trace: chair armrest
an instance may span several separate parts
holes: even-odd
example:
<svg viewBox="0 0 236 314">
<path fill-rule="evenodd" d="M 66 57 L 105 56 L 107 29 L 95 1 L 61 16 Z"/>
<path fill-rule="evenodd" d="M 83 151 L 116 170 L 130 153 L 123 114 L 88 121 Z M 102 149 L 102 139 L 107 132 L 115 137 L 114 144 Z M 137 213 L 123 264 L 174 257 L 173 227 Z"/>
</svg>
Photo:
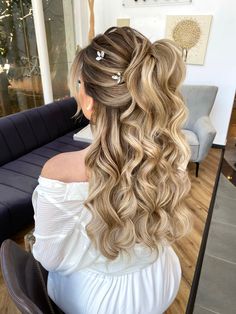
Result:
<svg viewBox="0 0 236 314">
<path fill-rule="evenodd" d="M 202 117 L 198 119 L 195 123 L 193 127 L 193 132 L 195 132 L 196 133 L 200 144 L 198 158 L 196 161 L 199 162 L 203 160 L 206 156 L 210 148 L 211 147 L 216 134 L 216 131 L 211 122 L 210 118 L 207 116 L 202 116 Z"/>
</svg>

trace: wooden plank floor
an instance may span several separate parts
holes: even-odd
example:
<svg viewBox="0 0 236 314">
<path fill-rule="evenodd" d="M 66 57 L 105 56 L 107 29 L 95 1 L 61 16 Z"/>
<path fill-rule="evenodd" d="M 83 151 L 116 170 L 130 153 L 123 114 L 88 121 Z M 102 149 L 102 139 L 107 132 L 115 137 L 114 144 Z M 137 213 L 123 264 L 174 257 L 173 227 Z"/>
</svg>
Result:
<svg viewBox="0 0 236 314">
<path fill-rule="evenodd" d="M 194 225 L 191 234 L 175 243 L 173 247 L 178 256 L 179 257 L 182 269 L 182 278 L 178 294 L 175 300 L 166 312 L 166 314 L 184 314 L 186 310 L 193 278 L 202 238 L 209 207 L 218 168 L 220 162 L 221 150 L 219 149 L 211 149 L 209 154 L 205 160 L 201 163 L 199 171 L 199 177 L 195 178 L 195 165 L 191 162 L 188 167 L 192 185 L 188 201 L 188 205 L 193 214 Z"/>
<path fill-rule="evenodd" d="M 209 154 L 202 164 L 200 165 L 199 176 L 197 179 L 195 176 L 195 164 L 190 163 L 188 167 L 192 184 L 191 191 L 188 200 L 188 205 L 193 214 L 194 224 L 191 234 L 179 241 L 174 245 L 174 249 L 179 257 L 182 269 L 182 278 L 179 292 L 174 302 L 166 312 L 166 314 L 184 314 L 186 309 L 196 264 L 206 220 L 211 199 L 217 171 L 219 165 L 221 150 L 219 149 L 211 149 Z M 0 275 L 0 314 L 19 314 L 20 312 L 16 309 L 7 292 L 3 280 L 1 272 Z M 24 243 L 23 238 L 26 233 L 34 227 L 30 226 L 16 235 L 13 239 L 24 248 Z"/>
</svg>

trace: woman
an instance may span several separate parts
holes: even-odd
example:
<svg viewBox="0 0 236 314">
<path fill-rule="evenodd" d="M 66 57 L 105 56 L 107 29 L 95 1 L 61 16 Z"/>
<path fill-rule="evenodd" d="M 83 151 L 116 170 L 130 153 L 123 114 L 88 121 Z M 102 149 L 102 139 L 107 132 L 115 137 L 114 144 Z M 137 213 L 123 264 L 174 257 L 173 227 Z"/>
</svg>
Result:
<svg viewBox="0 0 236 314">
<path fill-rule="evenodd" d="M 185 68 L 178 49 L 170 40 L 160 40 L 153 43 L 137 31 L 129 27 L 111 27 L 104 34 L 96 36 L 89 45 L 78 53 L 73 63 L 70 78 L 71 86 L 78 103 L 77 115 L 81 109 L 90 122 L 94 139 L 92 144 L 82 151 L 57 155 L 46 163 L 39 178 L 39 184 L 33 193 L 32 200 L 35 212 L 35 234 L 36 241 L 33 247 L 33 254 L 49 272 L 48 283 L 48 294 L 65 313 L 110 314 L 154 314 L 163 313 L 173 301 L 179 289 L 181 274 L 180 262 L 171 245 L 175 241 L 187 233 L 190 227 L 189 214 L 185 205 L 185 200 L 190 188 L 189 178 L 185 169 L 189 159 L 189 149 L 181 131 L 186 115 L 186 109 L 179 91 L 180 85 L 184 78 Z"/>
</svg>

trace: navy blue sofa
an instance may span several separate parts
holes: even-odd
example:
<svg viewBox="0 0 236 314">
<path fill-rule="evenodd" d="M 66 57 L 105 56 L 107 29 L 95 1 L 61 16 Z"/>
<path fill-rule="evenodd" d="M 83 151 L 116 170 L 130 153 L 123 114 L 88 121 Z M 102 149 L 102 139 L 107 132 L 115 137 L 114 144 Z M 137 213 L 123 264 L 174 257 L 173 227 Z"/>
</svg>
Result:
<svg viewBox="0 0 236 314">
<path fill-rule="evenodd" d="M 64 100 L 59 101 L 39 107 L 12 114 L 8 116 L 0 118 L 0 243 L 33 222 L 32 193 L 38 183 L 37 180 L 46 161 L 55 155 L 64 152 L 81 150 L 89 145 L 85 143 L 74 141 L 73 134 L 77 132 L 89 123 L 82 113 L 78 119 L 72 118 L 78 108 L 74 98 L 69 98 Z"/>
</svg>

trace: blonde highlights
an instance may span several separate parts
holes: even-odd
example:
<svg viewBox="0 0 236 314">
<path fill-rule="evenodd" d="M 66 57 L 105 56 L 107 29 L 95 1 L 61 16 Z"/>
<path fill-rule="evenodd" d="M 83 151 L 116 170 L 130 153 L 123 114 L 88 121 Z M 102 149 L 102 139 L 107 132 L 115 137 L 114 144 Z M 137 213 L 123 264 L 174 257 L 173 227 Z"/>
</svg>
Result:
<svg viewBox="0 0 236 314">
<path fill-rule="evenodd" d="M 137 243 L 141 243 L 152 249 L 157 249 L 158 242 L 165 241 L 171 243 L 185 235 L 190 230 L 191 222 L 190 215 L 185 203 L 190 187 L 190 180 L 185 169 L 190 157 L 190 150 L 182 132 L 182 128 L 187 116 L 187 110 L 179 90 L 185 75 L 185 67 L 179 50 L 171 40 L 159 40 L 152 43 L 144 36 L 137 31 L 129 27 L 111 27 L 104 34 L 96 36 L 89 45 L 78 53 L 72 66 L 71 75 L 71 85 L 77 80 L 80 75 L 83 79 L 86 93 L 94 98 L 94 110 L 91 120 L 91 126 L 94 138 L 85 160 L 85 165 L 89 175 L 89 194 L 84 204 L 92 214 L 92 218 L 86 228 L 88 234 L 92 241 L 102 254 L 111 260 L 116 258 L 122 250 L 127 252 Z M 116 72 L 121 72 L 123 80 L 119 85 L 111 78 Z M 99 61 L 96 60 L 97 50 L 105 52 L 105 58 Z"/>
</svg>

